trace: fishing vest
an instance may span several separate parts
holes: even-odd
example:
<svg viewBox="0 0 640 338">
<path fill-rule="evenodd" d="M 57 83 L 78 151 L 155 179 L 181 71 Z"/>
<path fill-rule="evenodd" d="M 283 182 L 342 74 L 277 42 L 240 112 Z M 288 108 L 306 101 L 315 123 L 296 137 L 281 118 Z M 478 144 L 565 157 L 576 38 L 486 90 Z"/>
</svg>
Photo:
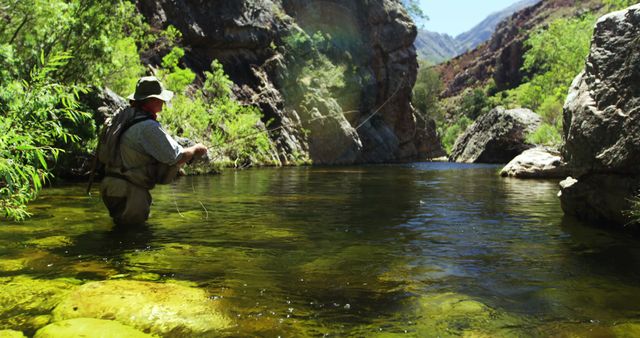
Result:
<svg viewBox="0 0 640 338">
<path fill-rule="evenodd" d="M 169 183 L 174 179 L 178 169 L 177 166 L 170 166 L 160 163 L 151 156 L 143 152 L 138 151 L 123 141 L 124 134 L 132 127 L 137 124 L 151 119 L 148 113 L 132 107 L 128 107 L 118 111 L 106 120 L 99 138 L 98 160 L 105 165 L 105 176 L 119 178 L 127 181 L 132 184 L 148 190 L 152 189 L 157 183 L 164 184 Z"/>
</svg>

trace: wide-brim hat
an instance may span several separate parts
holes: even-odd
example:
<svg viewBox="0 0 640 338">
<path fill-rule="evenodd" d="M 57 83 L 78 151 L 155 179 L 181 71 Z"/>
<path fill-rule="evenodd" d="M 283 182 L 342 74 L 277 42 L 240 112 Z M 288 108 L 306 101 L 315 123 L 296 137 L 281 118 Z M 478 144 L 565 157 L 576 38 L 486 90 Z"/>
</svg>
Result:
<svg viewBox="0 0 640 338">
<path fill-rule="evenodd" d="M 160 81 L 154 76 L 147 76 L 139 79 L 136 86 L 135 93 L 131 94 L 128 98 L 130 100 L 139 101 L 144 100 L 148 98 L 156 98 L 168 102 L 173 98 L 174 94 L 173 92 L 165 89 L 162 85 Z"/>
</svg>

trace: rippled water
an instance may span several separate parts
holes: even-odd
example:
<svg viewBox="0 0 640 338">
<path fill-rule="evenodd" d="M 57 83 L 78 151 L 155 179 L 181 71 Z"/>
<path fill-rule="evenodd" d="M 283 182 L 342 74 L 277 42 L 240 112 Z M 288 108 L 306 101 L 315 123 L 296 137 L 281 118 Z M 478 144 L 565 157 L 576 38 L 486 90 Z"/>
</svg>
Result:
<svg viewBox="0 0 640 338">
<path fill-rule="evenodd" d="M 225 336 L 453 336 L 607 336 L 640 334 L 640 243 L 623 235 L 587 227 L 563 217 L 557 197 L 558 182 L 504 179 L 497 176 L 498 167 L 439 163 L 388 166 L 266 169 L 224 173 L 220 176 L 185 178 L 173 185 L 155 188 L 151 219 L 148 228 L 115 232 L 98 198 L 84 198 L 82 185 L 46 190 L 30 210 L 37 216 L 24 223 L 0 225 L 0 278 L 24 275 L 37 279 L 67 277 L 87 281 L 118 278 L 160 281 L 187 281 L 209 292 L 236 324 Z M 43 314 L 10 311 L 0 297 L 0 328 L 36 329 L 29 317 Z"/>
</svg>

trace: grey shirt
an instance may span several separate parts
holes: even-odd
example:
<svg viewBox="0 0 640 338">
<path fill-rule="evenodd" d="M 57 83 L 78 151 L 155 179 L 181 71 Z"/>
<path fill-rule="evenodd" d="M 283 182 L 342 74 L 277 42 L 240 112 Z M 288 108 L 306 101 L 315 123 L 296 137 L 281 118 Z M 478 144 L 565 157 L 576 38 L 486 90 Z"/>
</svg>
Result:
<svg viewBox="0 0 640 338">
<path fill-rule="evenodd" d="M 147 164 L 145 159 L 141 158 L 135 153 L 145 154 L 149 155 L 159 162 L 171 166 L 175 164 L 180 160 L 183 149 L 161 126 L 156 120 L 147 120 L 134 125 L 125 132 L 120 142 L 136 152 L 124 151 L 122 153 L 123 164 L 127 169 L 137 167 Z"/>
</svg>

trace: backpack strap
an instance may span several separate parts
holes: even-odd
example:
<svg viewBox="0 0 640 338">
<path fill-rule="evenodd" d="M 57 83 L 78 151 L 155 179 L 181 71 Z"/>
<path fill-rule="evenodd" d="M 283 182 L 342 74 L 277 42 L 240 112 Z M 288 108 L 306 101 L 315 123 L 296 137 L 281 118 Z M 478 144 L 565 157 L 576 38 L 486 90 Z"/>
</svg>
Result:
<svg viewBox="0 0 640 338">
<path fill-rule="evenodd" d="M 87 195 L 91 196 L 91 193 L 90 193 L 97 169 L 98 159 L 98 153 L 101 146 L 100 139 L 99 137 L 98 145 L 92 162 L 92 166 L 90 172 L 90 176 L 87 188 Z M 148 115 L 144 115 L 133 119 L 124 125 L 121 131 L 118 136 L 118 140 L 115 146 L 119 146 L 123 134 L 130 128 L 135 125 L 139 123 L 153 118 Z M 125 176 L 117 174 L 108 173 L 104 176 L 110 176 L 120 178 L 129 181 Z"/>
<path fill-rule="evenodd" d="M 126 131 L 133 126 L 141 122 L 152 119 L 152 117 L 147 115 L 143 116 L 141 116 L 133 119 L 124 125 L 121 132 L 119 133 L 118 137 L 118 141 L 116 145 L 119 146 L 120 144 L 120 140 Z"/>
</svg>

